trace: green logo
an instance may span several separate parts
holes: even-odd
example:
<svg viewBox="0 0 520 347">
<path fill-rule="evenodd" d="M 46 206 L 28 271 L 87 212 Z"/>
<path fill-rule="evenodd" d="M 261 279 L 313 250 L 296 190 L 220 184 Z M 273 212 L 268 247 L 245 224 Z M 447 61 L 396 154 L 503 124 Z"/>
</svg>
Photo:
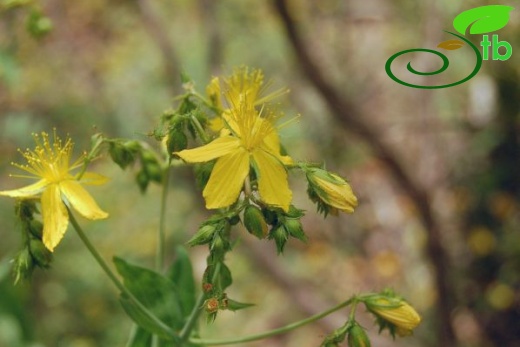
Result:
<svg viewBox="0 0 520 347">
<path fill-rule="evenodd" d="M 437 47 L 447 50 L 456 50 L 461 48 L 466 44 L 471 47 L 476 57 L 476 64 L 472 72 L 464 78 L 458 81 L 448 84 L 432 86 L 425 86 L 412 84 L 404 81 L 395 76 L 391 69 L 392 62 L 400 56 L 408 53 L 417 52 L 421 52 L 430 53 L 440 57 L 443 63 L 439 69 L 429 72 L 423 72 L 416 70 L 412 66 L 410 61 L 407 65 L 407 70 L 411 73 L 416 75 L 427 76 L 440 74 L 449 67 L 449 58 L 444 54 L 435 50 L 423 48 L 417 48 L 401 51 L 391 56 L 387 61 L 385 65 L 385 69 L 389 77 L 396 82 L 409 87 L 425 89 L 437 89 L 451 87 L 465 82 L 474 77 L 479 71 L 482 65 L 483 60 L 489 60 L 489 48 L 492 47 L 492 59 L 504 61 L 510 58 L 512 54 L 512 47 L 507 41 L 499 41 L 498 35 L 492 35 L 491 42 L 488 35 L 483 35 L 483 39 L 480 45 L 484 51 L 482 55 L 477 46 L 464 37 L 469 28 L 469 34 L 486 34 L 500 29 L 506 26 L 509 20 L 509 14 L 514 8 L 510 6 L 500 5 L 489 5 L 479 7 L 462 12 L 453 20 L 453 26 L 459 34 L 453 32 L 445 31 L 456 38 L 439 43 Z M 500 53 L 499 48 L 505 48 L 505 54 Z"/>
</svg>

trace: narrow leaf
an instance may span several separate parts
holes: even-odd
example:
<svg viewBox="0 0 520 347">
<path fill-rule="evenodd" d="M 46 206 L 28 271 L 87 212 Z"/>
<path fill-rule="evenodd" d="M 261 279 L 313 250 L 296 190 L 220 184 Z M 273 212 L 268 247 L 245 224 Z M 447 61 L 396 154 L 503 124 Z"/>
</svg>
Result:
<svg viewBox="0 0 520 347">
<path fill-rule="evenodd" d="M 231 299 L 227 299 L 227 309 L 233 311 L 235 311 L 247 308 L 253 306 L 255 306 L 255 304 L 249 303 L 242 303 Z"/>
</svg>

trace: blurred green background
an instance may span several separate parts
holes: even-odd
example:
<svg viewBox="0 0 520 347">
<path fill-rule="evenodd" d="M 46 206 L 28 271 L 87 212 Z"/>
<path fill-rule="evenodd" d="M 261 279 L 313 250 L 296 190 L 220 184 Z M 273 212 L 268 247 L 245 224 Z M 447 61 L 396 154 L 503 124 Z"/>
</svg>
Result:
<svg viewBox="0 0 520 347">
<path fill-rule="evenodd" d="M 213 75 L 230 73 L 235 66 L 246 65 L 263 69 L 276 87 L 288 86 L 292 92 L 279 103 L 289 118 L 300 113 L 299 123 L 282 130 L 282 142 L 295 159 L 326 163 L 327 168 L 348 177 L 361 203 L 354 214 L 322 219 L 306 198 L 304 177 L 290 176 L 296 205 L 308 211 L 303 220 L 309 243 L 290 242 L 284 255 L 276 257 L 274 243 L 257 241 L 241 229 L 241 241 L 228 260 L 235 279 L 229 295 L 240 301 L 255 302 L 258 306 L 235 313 L 223 312 L 212 326 L 202 325 L 203 337 L 226 337 L 274 328 L 321 310 L 356 293 L 392 287 L 410 301 L 425 319 L 412 337 L 392 341 L 385 332 L 379 337 L 370 316 L 360 312 L 360 320 L 369 331 L 373 346 L 447 346 L 520 347 L 520 53 L 520 11 L 512 11 L 510 23 L 497 33 L 514 47 L 510 61 L 485 61 L 479 75 L 463 85 L 434 91 L 408 88 L 393 82 L 384 71 L 384 63 L 394 52 L 415 47 L 432 48 L 449 37 L 442 30 L 452 30 L 452 19 L 463 10 L 496 2 L 480 1 L 293 0 L 287 1 L 235 0 L 35 1 L 1 0 L 0 21 L 0 187 L 7 190 L 27 183 L 7 176 L 16 171 L 8 163 L 22 159 L 15 150 L 33 145 L 30 133 L 57 128 L 60 135 L 70 134 L 76 144 L 76 154 L 87 148 L 92 134 L 147 140 L 162 111 L 173 105 L 173 97 L 181 91 L 180 72 L 188 73 L 202 92 Z M 71 230 L 57 249 L 51 270 L 36 271 L 31 281 L 13 286 L 9 262 L 21 244 L 13 213 L 14 201 L 0 198 L 0 347 L 32 346 L 124 346 L 132 324 L 117 303 L 117 293 Z M 130 171 L 124 172 L 106 160 L 97 160 L 92 169 L 112 178 L 107 186 L 89 189 L 110 217 L 107 221 L 80 221 L 107 260 L 115 254 L 147 266 L 153 263 L 161 188 L 154 186 L 141 196 Z M 173 170 L 168 219 L 168 250 L 187 241 L 207 215 L 189 167 Z M 317 346 L 326 334 L 343 323 L 348 312 L 342 312 L 301 330 L 247 346 Z M 434 78 L 440 84 L 471 72 L 474 62 L 470 49 L 448 54 L 453 60 L 449 74 Z M 205 266 L 205 248 L 191 249 L 198 279 Z M 414 65 L 432 69 L 440 62 L 428 56 L 416 55 Z M 54 29 L 38 38 L 48 23 L 49 18 Z M 285 9 L 291 18 L 282 21 Z M 513 1 L 498 1 L 514 7 Z M 11 9 L 14 3 L 28 3 Z"/>
</svg>

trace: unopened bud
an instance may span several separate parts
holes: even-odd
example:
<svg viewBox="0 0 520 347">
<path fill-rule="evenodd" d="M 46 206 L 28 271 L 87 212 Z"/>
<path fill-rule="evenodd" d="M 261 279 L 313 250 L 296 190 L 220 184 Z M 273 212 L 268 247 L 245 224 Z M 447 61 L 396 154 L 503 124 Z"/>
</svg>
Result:
<svg viewBox="0 0 520 347">
<path fill-rule="evenodd" d="M 119 142 L 110 142 L 109 153 L 112 159 L 120 168 L 124 170 L 128 165 L 132 164 L 135 160 L 135 153 L 130 147 L 126 146 Z"/>
<path fill-rule="evenodd" d="M 217 298 L 213 297 L 206 300 L 204 304 L 204 307 L 207 313 L 214 313 L 218 311 L 219 307 L 219 301 Z"/>
<path fill-rule="evenodd" d="M 365 331 L 359 324 L 355 323 L 354 324 L 349 330 L 348 333 L 348 346 L 351 347 L 371 347 L 371 344 L 369 339 Z"/>
<path fill-rule="evenodd" d="M 291 236 L 301 241 L 306 242 L 307 238 L 303 230 L 302 225 L 299 219 L 297 219 L 287 218 L 283 224 L 286 229 Z"/>
<path fill-rule="evenodd" d="M 30 221 L 29 226 L 29 230 L 31 233 L 33 235 L 37 238 L 41 240 L 43 235 L 43 224 L 39 221 L 35 219 L 34 219 Z"/>
<path fill-rule="evenodd" d="M 167 147 L 169 155 L 170 155 L 174 152 L 180 151 L 186 149 L 187 147 L 188 141 L 187 137 L 182 130 L 177 129 L 173 129 L 168 135 L 167 143 Z"/>
<path fill-rule="evenodd" d="M 202 245 L 210 242 L 213 238 L 216 228 L 213 224 L 207 224 L 200 227 L 197 232 L 187 243 L 190 246 Z"/>
<path fill-rule="evenodd" d="M 29 249 L 35 263 L 37 266 L 44 268 L 48 268 L 52 260 L 52 254 L 45 246 L 41 240 L 37 239 L 31 239 L 29 243 Z"/>
<path fill-rule="evenodd" d="M 244 212 L 244 225 L 248 231 L 259 239 L 263 239 L 267 236 L 268 232 L 268 227 L 264 217 L 261 211 L 258 207 L 252 205 L 248 205 Z"/>
<path fill-rule="evenodd" d="M 149 182 L 150 180 L 146 171 L 144 170 L 142 170 L 138 172 L 136 176 L 136 181 L 142 193 L 146 192 L 147 186 L 148 188 Z"/>
<path fill-rule="evenodd" d="M 283 252 L 284 248 L 289 236 L 288 233 L 285 228 L 281 225 L 279 225 L 272 230 L 269 236 L 270 238 L 275 240 L 276 245 L 278 254 L 284 253 Z"/>
</svg>

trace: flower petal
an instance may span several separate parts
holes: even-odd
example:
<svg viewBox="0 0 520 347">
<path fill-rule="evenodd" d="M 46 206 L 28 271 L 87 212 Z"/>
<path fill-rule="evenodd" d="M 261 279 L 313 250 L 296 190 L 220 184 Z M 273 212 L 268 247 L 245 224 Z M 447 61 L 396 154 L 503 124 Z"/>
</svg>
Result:
<svg viewBox="0 0 520 347">
<path fill-rule="evenodd" d="M 287 172 L 285 168 L 278 158 L 271 154 L 261 149 L 260 149 L 253 152 L 253 158 L 256 164 L 257 169 L 259 192 L 262 200 L 269 204 L 281 207 L 284 211 L 288 211 L 292 198 L 292 193 L 288 185 Z"/>
<path fill-rule="evenodd" d="M 40 193 L 49 183 L 47 180 L 43 179 L 35 183 L 15 190 L 0 191 L 0 195 L 16 198 L 20 198 L 31 197 L 36 195 Z"/>
<path fill-rule="evenodd" d="M 173 153 L 176 154 L 184 160 L 191 163 L 205 162 L 227 155 L 240 146 L 240 140 L 237 138 L 229 136 L 224 137 L 220 137 L 216 139 L 208 144 L 200 147 L 188 150 L 185 150 L 178 152 Z"/>
<path fill-rule="evenodd" d="M 290 165 L 294 164 L 294 163 L 291 157 L 286 155 L 285 156 L 280 154 L 281 147 L 278 132 L 273 128 L 273 129 L 264 139 L 262 146 L 265 150 L 273 155 L 285 165 Z"/>
<path fill-rule="evenodd" d="M 41 203 L 43 222 L 43 244 L 52 252 L 62 239 L 68 225 L 68 213 L 66 208 L 62 201 L 59 186 L 56 184 L 50 184 L 42 194 Z"/>
<path fill-rule="evenodd" d="M 83 184 L 92 185 L 101 185 L 107 183 L 109 180 L 109 178 L 105 176 L 92 172 L 85 172 L 79 181 Z"/>
<path fill-rule="evenodd" d="M 239 195 L 246 176 L 249 174 L 249 153 L 241 147 L 230 153 L 220 158 L 216 163 L 213 169 L 209 180 L 202 194 L 206 200 L 206 207 L 209 209 L 222 208 L 230 205 L 236 201 Z"/>
<path fill-rule="evenodd" d="M 108 214 L 100 209 L 100 208 L 90 194 L 82 187 L 78 181 L 72 180 L 67 180 L 59 183 L 59 187 L 62 193 L 73 208 L 79 212 L 84 217 L 92 220 L 101 219 L 108 217 Z"/>
</svg>

